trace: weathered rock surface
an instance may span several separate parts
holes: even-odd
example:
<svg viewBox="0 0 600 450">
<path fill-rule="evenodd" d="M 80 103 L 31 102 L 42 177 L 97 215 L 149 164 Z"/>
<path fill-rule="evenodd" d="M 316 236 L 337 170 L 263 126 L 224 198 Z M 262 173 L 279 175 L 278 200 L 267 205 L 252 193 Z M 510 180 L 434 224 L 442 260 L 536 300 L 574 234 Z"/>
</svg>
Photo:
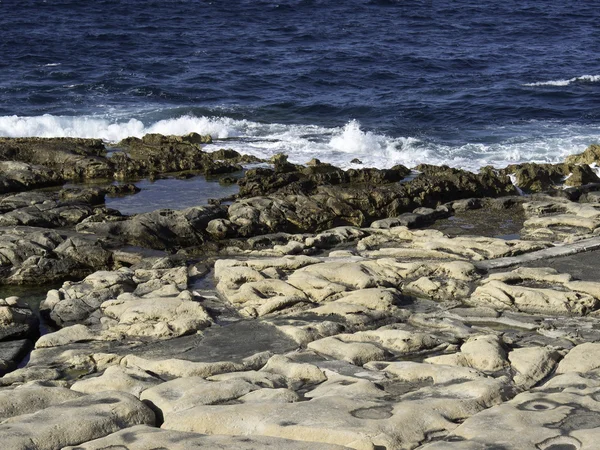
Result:
<svg viewBox="0 0 600 450">
<path fill-rule="evenodd" d="M 75 445 L 110 434 L 121 429 L 140 424 L 154 425 L 154 415 L 150 409 L 131 395 L 118 392 L 110 392 L 85 396 L 43 409 L 35 413 L 18 416 L 3 421 L 0 425 L 0 437 L 5 448 L 17 450 L 47 450 L 60 449 L 69 445 Z M 69 417 L 68 421 L 64 421 L 64 417 Z"/>
<path fill-rule="evenodd" d="M 110 448 L 126 450 L 146 450 L 150 448 L 163 448 L 171 450 L 221 449 L 226 450 L 235 448 L 241 450 L 253 450 L 258 448 L 294 450 L 314 450 L 314 443 L 269 437 L 257 436 L 239 436 L 209 435 L 165 430 L 139 425 L 112 434 L 106 437 L 92 441 L 73 447 L 65 447 L 65 450 L 104 450 Z M 347 447 L 335 445 L 320 444 L 319 448 L 325 450 L 341 450 Z"/>
<path fill-rule="evenodd" d="M 41 228 L 19 227 L 0 228 L 0 280 L 5 284 L 46 284 L 64 280 L 83 277 L 94 271 L 109 268 L 112 264 L 112 257 L 110 252 L 105 249 L 101 241 L 96 238 L 77 236 L 67 237 L 55 231 Z"/>
<path fill-rule="evenodd" d="M 171 250 L 202 245 L 206 240 L 208 235 L 206 229 L 209 223 L 213 220 L 221 218 L 225 215 L 224 207 L 214 206 L 202 207 L 198 206 L 180 210 L 163 209 L 148 213 L 138 214 L 124 220 L 108 222 L 88 222 L 79 224 L 76 228 L 78 231 L 111 236 L 131 245 L 135 245 L 162 250 Z"/>
<path fill-rule="evenodd" d="M 63 387 L 56 387 L 31 384 L 19 386 L 13 389 L 5 389 L 0 391 L 0 422 L 9 418 L 33 413 L 58 404 L 81 397 L 83 394 L 71 390 Z"/>
</svg>

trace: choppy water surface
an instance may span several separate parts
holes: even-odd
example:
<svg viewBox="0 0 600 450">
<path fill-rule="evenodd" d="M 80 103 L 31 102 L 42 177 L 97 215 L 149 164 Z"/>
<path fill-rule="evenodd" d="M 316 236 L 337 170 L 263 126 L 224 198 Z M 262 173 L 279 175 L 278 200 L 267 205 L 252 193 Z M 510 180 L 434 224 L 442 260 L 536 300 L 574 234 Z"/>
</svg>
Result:
<svg viewBox="0 0 600 450">
<path fill-rule="evenodd" d="M 348 0 L 340 3 L 315 0 L 213 2 L 197 0 L 165 1 L 99 0 L 91 3 L 68 0 L 0 1 L 0 136 L 67 136 L 100 137 L 109 141 L 151 132 L 180 134 L 193 131 L 228 139 L 213 147 L 225 146 L 264 157 L 283 150 L 297 163 L 316 157 L 348 167 L 355 156 L 370 166 L 387 167 L 394 164 L 441 163 L 474 169 L 487 164 L 502 165 L 526 160 L 557 161 L 599 140 L 600 80 L 598 26 L 600 7 L 597 2 L 522 1 L 418 0 Z"/>
</svg>

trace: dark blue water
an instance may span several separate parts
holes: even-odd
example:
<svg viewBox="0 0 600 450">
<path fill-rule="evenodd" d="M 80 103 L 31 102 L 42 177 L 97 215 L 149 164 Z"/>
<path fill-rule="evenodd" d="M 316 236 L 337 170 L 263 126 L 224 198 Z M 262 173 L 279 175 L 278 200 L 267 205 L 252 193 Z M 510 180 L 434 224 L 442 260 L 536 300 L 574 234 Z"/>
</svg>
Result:
<svg viewBox="0 0 600 450">
<path fill-rule="evenodd" d="M 111 140 L 149 131 L 172 132 L 198 131 L 232 139 L 228 146 L 262 155 L 284 150 L 300 161 L 314 155 L 341 163 L 358 154 L 374 165 L 388 165 L 395 162 L 443 161 L 456 165 L 469 166 L 525 160 L 556 160 L 600 138 L 600 41 L 599 37 L 600 3 L 586 0 L 580 2 L 515 0 L 494 1 L 446 0 L 349 0 L 339 3 L 322 0 L 258 1 L 254 0 L 218 1 L 49 0 L 0 1 L 0 135 L 69 135 L 96 136 Z"/>
</svg>

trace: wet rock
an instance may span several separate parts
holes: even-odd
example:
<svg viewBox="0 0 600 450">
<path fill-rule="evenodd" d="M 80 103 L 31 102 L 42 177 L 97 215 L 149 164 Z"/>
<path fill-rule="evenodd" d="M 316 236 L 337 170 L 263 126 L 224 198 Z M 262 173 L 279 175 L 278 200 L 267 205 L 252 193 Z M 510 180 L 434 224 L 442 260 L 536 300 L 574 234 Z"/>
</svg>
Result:
<svg viewBox="0 0 600 450">
<path fill-rule="evenodd" d="M 76 236 L 67 239 L 54 231 L 38 228 L 22 227 L 0 228 L 0 278 L 6 284 L 45 284 L 85 276 L 95 270 L 106 268 L 111 264 L 111 255 L 97 238 L 92 237 L 80 238 Z"/>
<path fill-rule="evenodd" d="M 16 161 L 0 161 L 0 193 L 9 193 L 60 185 L 64 182 L 64 178 L 60 174 L 53 170 L 40 165 L 34 165 Z"/>
<path fill-rule="evenodd" d="M 206 207 L 193 207 L 181 210 L 174 210 L 164 209 L 135 215 L 125 220 L 115 222 L 83 223 L 75 228 L 80 231 L 111 235 L 129 244 L 161 250 L 173 250 L 185 247 L 197 246 L 203 244 L 207 238 L 206 229 L 208 224 L 215 219 L 222 218 L 225 213 L 224 207 L 214 206 Z"/>
<path fill-rule="evenodd" d="M 0 376 L 17 368 L 17 365 L 33 347 L 32 341 L 25 339 L 17 339 L 19 340 L 3 341 L 0 342 Z"/>
<path fill-rule="evenodd" d="M 62 202 L 69 203 L 83 203 L 91 205 L 96 205 L 103 204 L 104 202 L 106 191 L 99 188 L 89 188 L 85 189 L 71 188 L 64 188 L 59 191 L 59 197 Z"/>
<path fill-rule="evenodd" d="M 4 299 L 0 299 L 0 341 L 11 340 L 22 338 L 26 338 L 35 339 L 39 333 L 39 321 L 28 304 L 16 297 L 8 297 Z"/>
<path fill-rule="evenodd" d="M 200 144 L 212 142 L 210 136 L 202 136 L 195 133 L 185 136 L 166 136 L 158 134 L 147 134 L 141 138 L 129 137 L 119 142 L 116 147 L 125 151 L 114 153 L 110 161 L 115 166 L 115 178 L 124 179 L 162 173 L 189 171 L 196 171 L 207 175 L 211 174 L 228 173 L 241 170 L 241 166 L 235 164 L 235 158 L 220 159 L 202 151 Z"/>
<path fill-rule="evenodd" d="M 108 186 L 103 189 L 107 196 L 113 197 L 117 197 L 134 194 L 140 192 L 141 189 L 135 185 L 130 183 L 124 184 L 113 184 Z"/>
<path fill-rule="evenodd" d="M 1 138 L 0 143 L 0 159 L 6 161 L 17 161 L 35 165 L 41 165 L 54 170 L 66 179 L 95 178 L 112 178 L 112 169 L 110 163 L 105 157 L 105 148 L 101 139 L 62 138 Z"/>
<path fill-rule="evenodd" d="M 591 164 L 600 162 L 600 146 L 595 144 L 591 144 L 583 153 L 568 156 L 564 161 L 568 164 Z"/>
</svg>

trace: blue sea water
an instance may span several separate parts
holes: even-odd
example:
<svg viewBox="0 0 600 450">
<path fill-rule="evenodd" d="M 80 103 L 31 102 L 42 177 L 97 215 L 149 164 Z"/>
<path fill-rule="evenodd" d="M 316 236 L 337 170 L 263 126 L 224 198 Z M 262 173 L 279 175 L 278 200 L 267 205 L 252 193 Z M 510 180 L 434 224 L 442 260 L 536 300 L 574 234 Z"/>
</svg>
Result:
<svg viewBox="0 0 600 450">
<path fill-rule="evenodd" d="M 347 167 L 356 156 L 369 166 L 388 167 L 394 164 L 444 163 L 473 170 L 488 164 L 499 166 L 521 161 L 557 161 L 600 140 L 600 2 L 584 0 L 575 3 L 556 0 L 349 0 L 334 2 L 323 0 L 233 0 L 224 2 L 197 0 L 97 0 L 90 2 L 71 0 L 0 0 L 0 136 L 69 136 L 98 137 L 111 141 L 148 132 L 181 134 L 193 131 L 212 134 L 218 140 L 211 148 L 227 147 L 264 157 L 281 151 L 289 154 L 292 161 L 303 162 L 315 157 Z"/>
</svg>

